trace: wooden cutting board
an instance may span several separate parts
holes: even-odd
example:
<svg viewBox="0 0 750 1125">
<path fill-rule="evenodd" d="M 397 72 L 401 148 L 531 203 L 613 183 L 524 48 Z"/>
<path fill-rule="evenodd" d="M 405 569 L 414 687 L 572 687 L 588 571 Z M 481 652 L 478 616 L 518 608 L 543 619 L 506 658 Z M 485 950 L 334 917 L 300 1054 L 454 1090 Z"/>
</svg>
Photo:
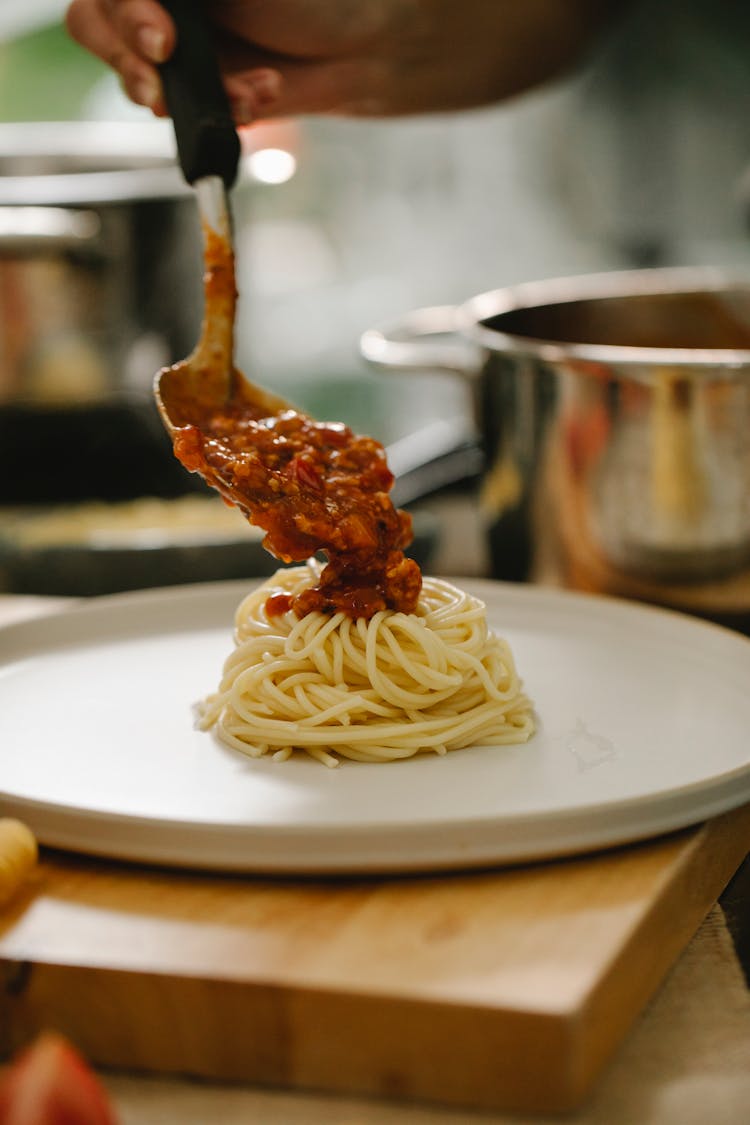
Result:
<svg viewBox="0 0 750 1125">
<path fill-rule="evenodd" d="M 0 918 L 0 1051 L 6 1055 L 44 1026 L 61 1028 L 95 1064 L 281 1086 L 412 1099 L 481 1108 L 551 1111 L 573 1108 L 583 1100 L 604 1064 L 750 848 L 750 806 L 695 829 L 644 845 L 591 857 L 503 871 L 383 880 L 293 881 L 181 873 L 47 853 L 30 883 Z"/>
</svg>

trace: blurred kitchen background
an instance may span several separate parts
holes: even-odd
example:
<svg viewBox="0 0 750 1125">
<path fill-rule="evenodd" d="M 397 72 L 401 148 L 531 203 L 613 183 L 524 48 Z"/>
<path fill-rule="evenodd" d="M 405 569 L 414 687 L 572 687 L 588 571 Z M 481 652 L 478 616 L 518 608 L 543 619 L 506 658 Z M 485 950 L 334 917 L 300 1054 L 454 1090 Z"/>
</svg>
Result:
<svg viewBox="0 0 750 1125">
<path fill-rule="evenodd" d="M 456 303 L 476 292 L 524 280 L 639 266 L 710 263 L 750 272 L 750 124 L 750 7 L 736 0 L 653 0 L 631 6 L 573 75 L 506 105 L 454 115 L 383 121 L 304 120 L 261 125 L 246 134 L 242 179 L 235 193 L 240 304 L 238 359 L 241 369 L 320 417 L 336 417 L 389 443 L 471 418 L 465 386 L 447 376 L 395 376 L 369 371 L 357 352 L 362 330 L 421 305 Z M 0 21 L 0 413 L 1 504 L 8 508 L 85 499 L 124 500 L 150 493 L 173 495 L 191 487 L 180 470 L 149 485 L 152 451 L 136 436 L 117 454 L 123 416 L 106 417 L 106 404 L 141 398 L 150 412 L 150 378 L 159 364 L 186 354 L 199 331 L 200 265 L 192 201 L 161 165 L 170 163 L 171 129 L 127 102 L 111 72 L 70 41 L 62 25 L 63 0 L 1 0 Z M 50 175 L 115 166 L 120 143 L 131 161 L 144 160 L 159 181 L 148 189 L 161 205 L 119 227 L 113 248 L 101 245 L 114 205 L 65 188 Z M 65 472 L 93 398 L 102 408 L 98 433 L 105 435 L 100 474 Z M 81 230 L 38 232 L 33 207 L 51 207 L 57 213 L 70 206 L 83 215 Z M 41 163 L 32 154 L 37 141 L 50 152 Z M 179 220 L 163 198 L 181 200 Z M 47 187 L 38 195 L 34 182 L 43 172 Z M 109 277 L 111 253 L 120 264 Z M 84 163 L 72 168 L 73 149 Z M 92 212 L 96 230 L 84 229 Z"/>
</svg>

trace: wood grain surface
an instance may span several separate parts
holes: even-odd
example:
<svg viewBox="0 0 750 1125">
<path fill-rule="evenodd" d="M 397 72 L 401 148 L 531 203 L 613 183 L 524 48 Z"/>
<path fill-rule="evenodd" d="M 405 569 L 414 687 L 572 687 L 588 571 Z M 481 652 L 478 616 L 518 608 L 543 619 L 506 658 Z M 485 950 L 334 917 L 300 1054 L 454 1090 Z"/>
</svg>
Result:
<svg viewBox="0 0 750 1125">
<path fill-rule="evenodd" d="M 68 1034 L 95 1064 L 286 1087 L 378 1095 L 494 1109 L 557 1110 L 578 1106 L 625 1032 L 750 848 L 750 806 L 701 827 L 643 845 L 584 858 L 515 869 L 419 878 L 295 881 L 194 874 L 96 861 L 47 851 L 28 887 L 0 915 L 0 1050 L 7 1055 L 40 1028 L 54 1026 Z"/>
</svg>

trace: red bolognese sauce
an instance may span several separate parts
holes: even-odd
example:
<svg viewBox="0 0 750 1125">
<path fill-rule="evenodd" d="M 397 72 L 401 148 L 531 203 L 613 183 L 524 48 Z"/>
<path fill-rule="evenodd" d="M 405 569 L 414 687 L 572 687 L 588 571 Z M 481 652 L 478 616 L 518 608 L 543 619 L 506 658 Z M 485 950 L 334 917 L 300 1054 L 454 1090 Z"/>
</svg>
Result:
<svg viewBox="0 0 750 1125">
<path fill-rule="evenodd" d="M 322 550 L 329 559 L 316 584 L 291 601 L 284 596 L 269 599 L 266 612 L 277 615 L 291 608 L 300 617 L 315 610 L 368 618 L 383 608 L 413 613 L 420 593 L 421 575 L 418 565 L 402 553 L 412 540 L 411 516 L 395 508 L 389 495 L 393 482 L 382 445 L 368 437 L 355 435 L 348 426 L 338 423 L 320 423 L 293 409 L 268 417 L 259 416 L 247 404 L 230 405 L 229 409 L 208 413 L 195 424 L 177 430 L 174 445 L 176 455 L 188 470 L 200 473 L 229 503 L 240 508 L 250 521 L 266 531 L 264 546 L 283 562 L 302 561 Z"/>
</svg>

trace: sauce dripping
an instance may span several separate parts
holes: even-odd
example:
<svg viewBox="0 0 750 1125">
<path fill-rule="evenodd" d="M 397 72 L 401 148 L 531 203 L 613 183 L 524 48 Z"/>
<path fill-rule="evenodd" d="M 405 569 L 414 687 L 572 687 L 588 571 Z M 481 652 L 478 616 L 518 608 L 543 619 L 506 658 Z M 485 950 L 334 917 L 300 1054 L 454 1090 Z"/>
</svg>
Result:
<svg viewBox="0 0 750 1125">
<path fill-rule="evenodd" d="M 207 412 L 198 423 L 179 428 L 174 437 L 175 454 L 187 469 L 200 474 L 252 522 L 266 531 L 264 547 L 283 562 L 303 561 L 320 550 L 329 558 L 316 584 L 286 604 L 283 599 L 270 598 L 266 611 L 277 614 L 291 607 L 299 617 L 316 610 L 328 613 L 342 611 L 352 617 L 370 617 L 383 608 L 413 613 L 422 587 L 419 566 L 402 552 L 412 539 L 411 516 L 394 508 L 388 494 L 393 482 L 382 445 L 368 437 L 355 435 L 345 424 L 320 423 L 293 409 L 271 416 L 258 416 L 248 405 L 238 404 L 217 413 Z"/>
<path fill-rule="evenodd" d="M 273 400 L 235 374 L 234 387 L 226 401 L 215 393 L 226 377 L 221 350 L 206 350 L 197 381 L 183 397 L 176 384 L 170 392 L 169 414 L 175 454 L 188 471 L 200 473 L 228 504 L 237 506 L 250 521 L 266 531 L 264 547 L 283 562 L 301 562 L 322 550 L 328 559 L 316 583 L 293 599 L 270 597 L 266 611 L 274 616 L 292 609 L 300 618 L 313 611 L 369 618 L 382 609 L 413 613 L 421 590 L 421 575 L 418 565 L 402 553 L 413 539 L 411 516 L 393 506 L 389 493 L 394 481 L 381 444 L 369 437 L 356 435 L 343 423 L 321 423 L 288 406 L 269 405 Z M 209 230 L 206 239 L 206 326 L 233 314 L 235 293 L 233 259 L 229 242 Z"/>
</svg>

